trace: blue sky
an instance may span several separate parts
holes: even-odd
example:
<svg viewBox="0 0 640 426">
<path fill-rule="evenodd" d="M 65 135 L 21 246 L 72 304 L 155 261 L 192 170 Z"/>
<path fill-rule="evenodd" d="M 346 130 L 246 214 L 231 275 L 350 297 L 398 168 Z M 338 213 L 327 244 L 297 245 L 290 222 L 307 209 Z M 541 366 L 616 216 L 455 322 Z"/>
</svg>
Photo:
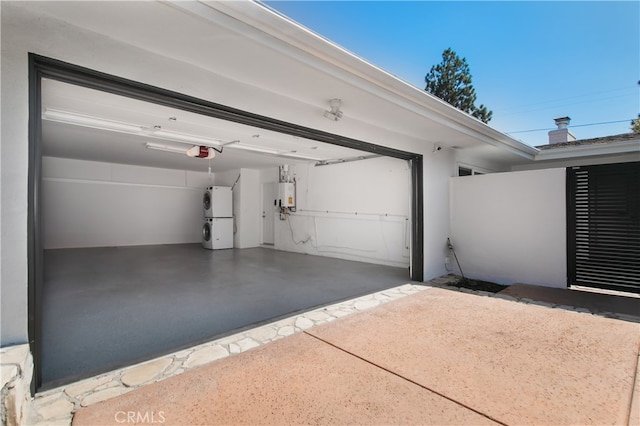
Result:
<svg viewBox="0 0 640 426">
<path fill-rule="evenodd" d="M 479 101 L 493 111 L 491 126 L 531 145 L 547 144 L 547 130 L 554 127 L 553 117 L 568 116 L 572 118 L 571 131 L 581 139 L 629 132 L 629 121 L 640 113 L 640 2 L 602 2 L 580 1 L 563 2 L 403 1 L 266 1 L 269 6 L 379 67 L 420 88 L 424 88 L 424 77 L 432 65 L 440 62 L 442 51 L 449 47 L 468 60 Z M 623 123 L 577 127 L 584 124 L 619 121 Z M 534 129 L 546 129 L 534 132 L 519 132 Z"/>
</svg>

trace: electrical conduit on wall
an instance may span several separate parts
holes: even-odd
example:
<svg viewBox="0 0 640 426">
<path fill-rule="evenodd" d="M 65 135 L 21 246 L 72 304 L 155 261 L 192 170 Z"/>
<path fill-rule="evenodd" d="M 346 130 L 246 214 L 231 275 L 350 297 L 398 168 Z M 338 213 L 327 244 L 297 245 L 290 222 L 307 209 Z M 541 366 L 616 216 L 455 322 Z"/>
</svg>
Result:
<svg viewBox="0 0 640 426">
<path fill-rule="evenodd" d="M 378 214 L 321 213 L 303 212 L 288 215 L 287 220 L 288 241 L 280 241 L 280 246 L 287 250 L 369 262 L 404 267 L 409 265 L 409 247 L 407 242 L 409 221 L 407 217 Z"/>
<path fill-rule="evenodd" d="M 276 220 L 276 249 L 404 267 L 409 266 L 409 220 L 410 198 L 409 170 L 406 162 L 383 157 L 344 164 L 316 167 L 312 164 L 296 164 L 289 167 L 289 174 L 296 178 L 297 188 L 296 212 L 286 215 L 286 220 Z"/>
</svg>

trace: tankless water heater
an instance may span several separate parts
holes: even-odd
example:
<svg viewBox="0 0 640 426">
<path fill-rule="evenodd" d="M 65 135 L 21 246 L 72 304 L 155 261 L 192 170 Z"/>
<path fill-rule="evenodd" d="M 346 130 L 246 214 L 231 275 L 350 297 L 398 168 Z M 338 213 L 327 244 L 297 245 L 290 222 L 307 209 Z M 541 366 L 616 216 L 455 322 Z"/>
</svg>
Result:
<svg viewBox="0 0 640 426">
<path fill-rule="evenodd" d="M 278 183 L 278 207 L 292 208 L 296 206 L 295 193 L 295 184 L 291 182 Z"/>
</svg>

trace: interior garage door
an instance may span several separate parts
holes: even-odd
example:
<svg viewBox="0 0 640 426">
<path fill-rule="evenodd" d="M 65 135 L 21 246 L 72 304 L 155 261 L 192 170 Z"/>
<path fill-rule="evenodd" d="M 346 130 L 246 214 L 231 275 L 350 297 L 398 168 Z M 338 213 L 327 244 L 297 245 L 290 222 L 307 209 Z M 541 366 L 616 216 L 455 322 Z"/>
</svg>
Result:
<svg viewBox="0 0 640 426">
<path fill-rule="evenodd" d="M 569 285 L 577 285 L 640 293 L 640 162 L 573 167 L 567 169 L 567 189 L 568 271 Z"/>
</svg>

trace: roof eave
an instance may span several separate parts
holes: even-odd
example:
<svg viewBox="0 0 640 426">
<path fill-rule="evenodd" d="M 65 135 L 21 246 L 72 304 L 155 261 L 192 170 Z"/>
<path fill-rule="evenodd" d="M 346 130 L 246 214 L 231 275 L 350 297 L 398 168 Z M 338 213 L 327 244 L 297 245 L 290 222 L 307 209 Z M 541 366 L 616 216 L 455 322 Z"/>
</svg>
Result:
<svg viewBox="0 0 640 426">
<path fill-rule="evenodd" d="M 257 40 L 266 46 L 300 59 L 300 51 L 322 62 L 323 68 L 328 64 L 341 70 L 343 75 L 336 73 L 335 76 L 344 80 L 357 78 L 366 81 L 365 90 L 378 95 L 382 92 L 389 101 L 449 128 L 463 133 L 480 141 L 529 160 L 534 160 L 538 150 L 494 129 L 481 121 L 459 110 L 438 98 L 408 83 L 355 55 L 325 38 L 304 27 L 261 3 L 252 0 L 240 2 L 214 2 L 199 1 L 200 4 L 232 17 L 242 23 L 270 36 Z M 184 2 L 175 0 L 171 3 L 182 10 L 186 7 Z M 195 7 L 189 7 L 191 13 L 198 13 Z M 282 43 L 286 46 L 284 50 Z"/>
<path fill-rule="evenodd" d="M 592 156 L 615 155 L 637 153 L 640 157 L 640 139 L 635 139 L 629 141 L 610 143 L 583 145 L 568 146 L 559 148 L 540 150 L 535 157 L 536 161 L 564 159 L 586 157 Z"/>
</svg>

